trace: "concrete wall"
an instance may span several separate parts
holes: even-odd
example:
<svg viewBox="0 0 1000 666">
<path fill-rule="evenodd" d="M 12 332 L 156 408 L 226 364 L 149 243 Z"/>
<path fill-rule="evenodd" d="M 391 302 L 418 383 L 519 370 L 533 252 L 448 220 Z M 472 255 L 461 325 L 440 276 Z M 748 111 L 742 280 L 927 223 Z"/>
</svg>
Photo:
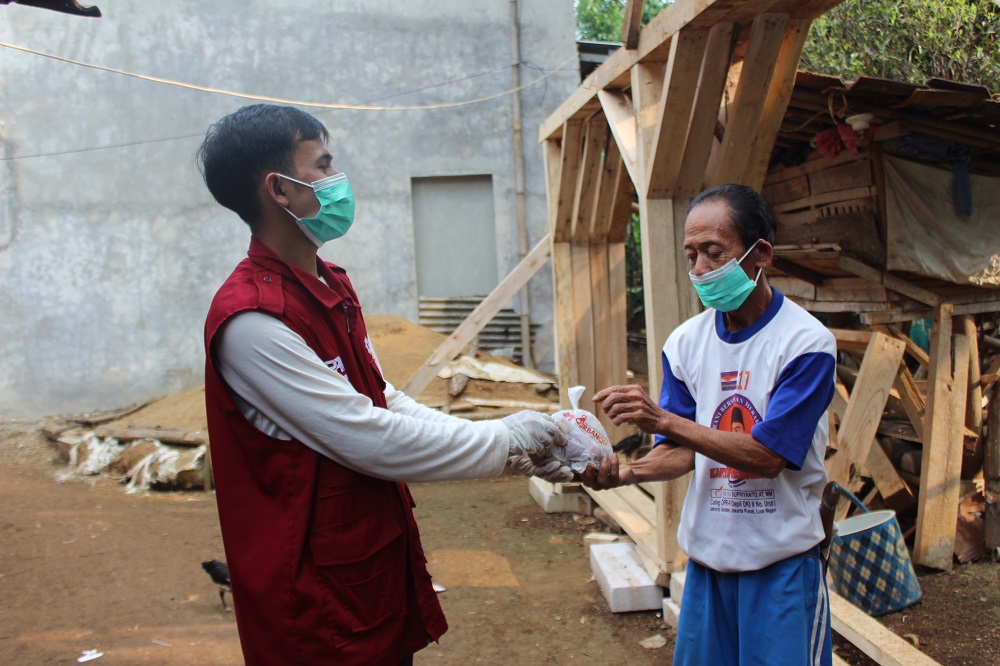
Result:
<svg viewBox="0 0 1000 666">
<path fill-rule="evenodd" d="M 0 397 L 0 417 L 48 415 L 119 407 L 200 383 L 203 371 L 202 324 L 213 293 L 244 254 L 250 234 L 239 218 L 214 203 L 198 175 L 193 156 L 209 123 L 249 101 L 158 84 L 0 48 Z M 18 5 L 0 5 L 0 40 L 84 62 L 186 82 L 289 99 L 350 104 L 427 105 L 486 97 L 510 88 L 509 0 L 190 0 L 96 0 L 105 17 L 91 20 Z M 319 111 L 316 115 L 330 128 L 335 165 L 349 175 L 358 200 L 357 221 L 348 236 L 323 248 L 322 255 L 348 269 L 368 314 L 393 313 L 416 319 L 417 297 L 411 198 L 412 177 L 489 174 L 493 179 L 498 279 L 517 262 L 511 98 L 503 95 L 495 100 L 448 109 L 409 111 Z M 544 173 L 536 126 L 578 85 L 572 0 L 521 0 L 522 82 L 530 82 L 547 70 L 562 70 L 522 92 L 529 247 L 547 231 Z M 552 273 L 544 268 L 532 282 L 532 318 L 543 325 L 536 351 L 544 365 L 552 366 Z"/>
</svg>

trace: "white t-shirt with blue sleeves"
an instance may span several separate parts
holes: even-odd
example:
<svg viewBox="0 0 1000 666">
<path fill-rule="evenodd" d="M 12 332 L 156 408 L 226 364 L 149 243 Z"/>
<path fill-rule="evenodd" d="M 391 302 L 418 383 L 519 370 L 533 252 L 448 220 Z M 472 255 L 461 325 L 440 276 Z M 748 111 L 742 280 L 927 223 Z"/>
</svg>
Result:
<svg viewBox="0 0 1000 666">
<path fill-rule="evenodd" d="M 772 300 L 764 314 L 750 327 L 736 331 L 727 331 L 722 313 L 711 309 L 686 321 L 672 333 L 663 348 L 664 379 L 660 399 L 662 408 L 706 426 L 723 430 L 745 432 L 789 462 L 775 480 L 744 472 L 697 454 L 692 480 L 684 503 L 678 535 L 679 544 L 691 559 L 715 570 L 725 572 L 754 571 L 813 547 L 824 538 L 818 507 L 827 478 L 824 463 L 828 434 L 827 410 L 834 392 L 836 347 L 833 335 L 814 317 L 774 289 Z M 657 444 L 670 440 L 657 436 Z"/>
</svg>

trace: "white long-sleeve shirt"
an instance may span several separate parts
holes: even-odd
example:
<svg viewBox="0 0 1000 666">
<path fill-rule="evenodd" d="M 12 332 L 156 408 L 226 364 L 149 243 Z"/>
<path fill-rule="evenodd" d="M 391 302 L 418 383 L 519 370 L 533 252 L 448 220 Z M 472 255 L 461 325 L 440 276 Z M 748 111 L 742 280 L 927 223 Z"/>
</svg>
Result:
<svg viewBox="0 0 1000 666">
<path fill-rule="evenodd" d="M 368 397 L 357 392 L 345 377 L 325 364 L 304 340 L 280 320 L 255 310 L 235 314 L 220 331 L 215 350 L 218 368 L 242 414 L 259 430 L 281 440 L 296 440 L 344 466 L 373 477 L 408 482 L 486 478 L 500 476 L 509 454 L 508 429 L 497 421 L 470 422 L 427 408 L 387 383 L 385 391 L 388 409 L 377 408 Z"/>
</svg>

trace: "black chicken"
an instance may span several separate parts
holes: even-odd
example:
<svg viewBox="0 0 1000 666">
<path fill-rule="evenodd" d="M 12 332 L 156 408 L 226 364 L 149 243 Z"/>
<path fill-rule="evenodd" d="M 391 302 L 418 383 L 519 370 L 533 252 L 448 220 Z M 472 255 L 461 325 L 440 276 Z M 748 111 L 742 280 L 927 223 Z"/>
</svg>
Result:
<svg viewBox="0 0 1000 666">
<path fill-rule="evenodd" d="M 212 580 L 219 588 L 219 592 L 224 611 L 230 611 L 233 609 L 226 606 L 225 595 L 227 591 L 231 592 L 230 578 L 227 563 L 216 560 L 211 560 L 202 563 L 202 568 L 208 573 Z"/>
</svg>

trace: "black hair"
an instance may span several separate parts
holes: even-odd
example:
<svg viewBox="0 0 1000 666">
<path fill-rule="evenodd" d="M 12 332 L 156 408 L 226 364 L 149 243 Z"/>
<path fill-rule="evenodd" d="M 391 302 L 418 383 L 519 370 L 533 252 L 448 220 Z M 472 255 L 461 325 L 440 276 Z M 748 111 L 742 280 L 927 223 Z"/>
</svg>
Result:
<svg viewBox="0 0 1000 666">
<path fill-rule="evenodd" d="M 701 192 L 691 202 L 688 213 L 703 202 L 721 199 L 727 203 L 730 213 L 729 218 L 730 222 L 739 235 L 745 250 L 762 238 L 773 246 L 776 229 L 776 221 L 769 205 L 757 191 L 748 186 L 736 184 L 723 184 Z"/>
<path fill-rule="evenodd" d="M 326 143 L 330 140 L 325 127 L 313 116 L 293 107 L 268 104 L 253 104 L 241 108 L 220 119 L 209 128 L 197 154 L 199 169 L 209 190 L 219 204 L 235 212 L 252 228 L 259 220 L 261 212 L 257 189 L 261 177 L 271 171 L 288 173 L 294 170 L 294 156 L 300 142 L 319 139 Z"/>
<path fill-rule="evenodd" d="M 743 410 L 738 406 L 734 408 L 734 410 L 731 419 L 731 423 L 736 423 L 745 424 L 743 414 Z"/>
</svg>

